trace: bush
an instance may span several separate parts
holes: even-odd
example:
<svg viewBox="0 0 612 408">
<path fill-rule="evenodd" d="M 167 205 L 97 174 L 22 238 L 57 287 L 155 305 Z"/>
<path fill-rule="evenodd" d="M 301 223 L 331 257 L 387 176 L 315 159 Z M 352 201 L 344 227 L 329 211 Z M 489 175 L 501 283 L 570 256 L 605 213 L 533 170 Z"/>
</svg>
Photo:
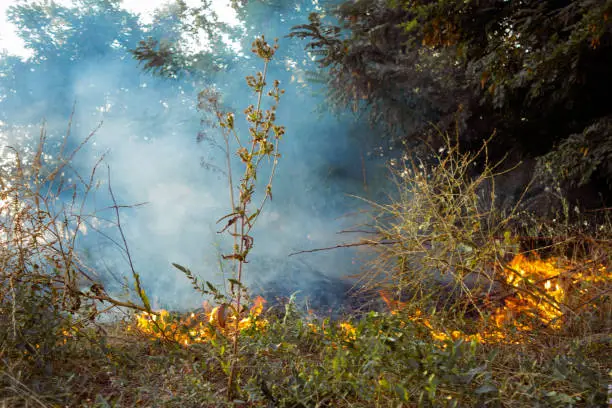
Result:
<svg viewBox="0 0 612 408">
<path fill-rule="evenodd" d="M 43 124 L 37 146 L 32 150 L 7 147 L 9 161 L 5 161 L 0 169 L 0 359 L 0 399 L 10 401 L 11 407 L 36 401 L 38 392 L 52 390 L 51 395 L 61 394 L 61 381 L 49 381 L 52 376 L 64 376 L 62 361 L 75 359 L 73 339 L 87 337 L 95 320 L 100 314 L 100 305 L 106 310 L 110 307 L 119 306 L 147 310 L 129 301 L 122 301 L 107 294 L 95 271 L 85 263 L 76 246 L 95 215 L 86 212 L 88 198 L 96 191 L 95 176 L 102 159 L 98 161 L 87 178 L 81 177 L 76 169 L 71 166 L 71 161 L 81 148 L 95 135 L 96 129 L 73 151 L 65 152 L 69 130 L 60 145 L 59 152 L 53 155 L 48 152 L 47 134 Z"/>
<path fill-rule="evenodd" d="M 465 153 L 447 136 L 445 146 L 436 151 L 432 150 L 433 161 L 427 162 L 405 155 L 401 162 L 393 162 L 392 170 L 397 188 L 396 198 L 386 205 L 373 203 L 372 224 L 378 237 L 374 240 L 377 257 L 363 277 L 366 285 L 390 290 L 399 298 L 410 298 L 413 304 L 425 302 L 430 306 L 459 307 L 477 307 L 483 296 L 493 291 L 496 279 L 495 267 L 504 264 L 518 252 L 517 242 L 509 231 L 518 214 L 518 205 L 505 211 L 499 207 L 495 189 L 501 163 L 489 163 L 487 153 L 487 140 L 477 153 Z M 477 163 L 484 170 L 473 177 Z"/>
</svg>

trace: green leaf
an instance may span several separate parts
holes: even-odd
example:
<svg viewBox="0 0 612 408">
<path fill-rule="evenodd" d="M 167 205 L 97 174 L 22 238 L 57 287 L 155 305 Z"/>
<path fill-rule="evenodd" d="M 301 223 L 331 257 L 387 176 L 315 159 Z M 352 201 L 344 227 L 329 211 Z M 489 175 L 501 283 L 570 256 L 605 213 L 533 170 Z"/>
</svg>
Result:
<svg viewBox="0 0 612 408">
<path fill-rule="evenodd" d="M 481 365 L 483 366 L 476 367 L 471 369 L 466 373 L 463 375 L 463 379 L 467 385 L 468 384 L 471 383 L 476 376 L 483 373 L 485 371 L 487 367 L 486 365 Z"/>
<path fill-rule="evenodd" d="M 206 284 L 210 291 L 216 295 L 220 294 L 219 293 L 218 289 L 208 281 L 206 281 Z"/>
<path fill-rule="evenodd" d="M 111 406 L 107 400 L 103 397 L 101 395 L 97 395 L 96 400 L 95 402 L 97 407 L 102 408 L 111 408 Z"/>
<path fill-rule="evenodd" d="M 250 225 L 254 219 L 260 214 L 260 210 L 257 210 L 255 213 L 250 216 L 249 215 L 248 222 Z"/>
<path fill-rule="evenodd" d="M 228 281 L 229 282 L 234 285 L 238 286 L 239 287 L 243 287 L 242 283 L 239 281 L 235 279 L 231 278 L 229 278 Z"/>
<path fill-rule="evenodd" d="M 410 397 L 410 395 L 407 389 L 400 385 L 396 385 L 395 388 L 395 392 L 400 399 L 405 402 L 408 402 Z"/>
<path fill-rule="evenodd" d="M 178 269 L 184 273 L 188 275 L 191 275 L 191 271 L 187 268 L 181 265 L 176 263 L 172 263 L 173 266 Z"/>
<path fill-rule="evenodd" d="M 149 300 L 145 292 L 141 287 L 139 274 L 135 273 L 134 274 L 135 281 L 134 284 L 137 293 L 141 299 L 145 308 L 150 312 L 151 308 Z"/>
</svg>

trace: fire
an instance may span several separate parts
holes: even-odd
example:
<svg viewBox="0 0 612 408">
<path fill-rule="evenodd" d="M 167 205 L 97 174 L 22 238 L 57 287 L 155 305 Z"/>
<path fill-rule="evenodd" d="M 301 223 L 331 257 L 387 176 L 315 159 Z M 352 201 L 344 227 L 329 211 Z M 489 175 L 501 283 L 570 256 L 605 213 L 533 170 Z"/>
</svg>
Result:
<svg viewBox="0 0 612 408">
<path fill-rule="evenodd" d="M 456 330 L 448 333 L 436 329 L 420 310 L 416 309 L 407 319 L 427 328 L 432 338 L 441 341 L 463 339 L 469 341 L 488 342 L 511 341 L 508 335 L 510 329 L 521 332 L 529 332 L 539 328 L 558 330 L 562 328 L 565 314 L 568 310 L 578 311 L 573 309 L 576 305 L 583 306 L 590 305 L 583 299 L 587 298 L 593 285 L 603 285 L 612 281 L 612 273 L 603 265 L 596 266 L 592 261 L 579 266 L 563 258 L 541 259 L 537 257 L 529 258 L 523 255 L 518 255 L 502 270 L 503 281 L 510 290 L 509 294 L 502 301 L 502 305 L 493 308 L 489 301 L 488 305 L 491 309 L 490 319 L 494 326 L 483 324 L 480 333 L 469 335 Z M 380 295 L 393 315 L 406 308 L 406 303 L 393 299 L 389 293 L 381 290 Z"/>
<path fill-rule="evenodd" d="M 495 304 L 486 297 L 484 310 L 489 315 L 480 322 L 478 333 L 468 334 L 458 330 L 447 331 L 440 327 L 421 310 L 415 309 L 406 314 L 408 320 L 425 328 L 432 339 L 442 342 L 458 340 L 482 342 L 518 342 L 516 334 L 527 333 L 539 329 L 557 330 L 562 329 L 567 311 L 579 312 L 585 307 L 591 307 L 594 286 L 601 287 L 612 283 L 612 274 L 607 267 L 590 262 L 578 265 L 564 258 L 541 259 L 536 257 L 529 258 L 518 254 L 501 272 L 506 295 Z M 213 307 L 205 303 L 203 311 L 184 316 L 174 315 L 165 310 L 137 315 L 135 324 L 132 328 L 150 337 L 179 343 L 185 345 L 208 342 L 218 336 L 230 337 L 245 333 L 264 332 L 269 322 L 261 316 L 264 311 L 265 299 L 259 296 L 253 300 L 250 310 L 237 313 L 235 305 L 223 304 Z M 396 300 L 387 292 L 381 290 L 380 295 L 393 315 L 408 310 L 408 303 Z M 355 343 L 358 329 L 349 322 L 338 322 L 340 337 L 346 343 Z M 312 333 L 327 335 L 329 331 L 324 326 L 308 323 Z"/>
<path fill-rule="evenodd" d="M 205 343 L 219 335 L 228 336 L 234 336 L 237 332 L 242 332 L 252 329 L 259 331 L 265 330 L 268 322 L 260 317 L 264 309 L 265 299 L 259 296 L 255 300 L 247 315 L 236 322 L 239 317 L 231 313 L 235 308 L 225 304 L 214 307 L 210 307 L 206 301 L 204 305 L 204 311 L 199 313 L 193 312 L 187 316 L 172 315 L 167 311 L 162 309 L 153 313 L 144 312 L 136 315 L 135 330 L 152 338 L 175 342 L 187 346 L 194 343 Z"/>
<path fill-rule="evenodd" d="M 404 302 L 398 300 L 394 300 L 391 294 L 384 290 L 380 290 L 379 294 L 388 307 L 392 314 L 397 314 L 399 310 L 403 310 L 407 304 Z"/>
<path fill-rule="evenodd" d="M 357 338 L 357 332 L 355 327 L 350 323 L 346 322 L 343 322 L 339 324 L 345 341 L 350 342 L 354 342 Z"/>
<path fill-rule="evenodd" d="M 505 283 L 511 288 L 516 288 L 515 292 L 503 300 L 504 304 L 496 309 L 492 316 L 497 327 L 501 328 L 505 326 L 512 325 L 522 331 L 530 331 L 538 327 L 543 327 L 557 330 L 562 327 L 565 313 L 586 297 L 593 284 L 602 284 L 611 280 L 612 274 L 604 265 L 594 266 L 592 261 L 581 265 L 577 265 L 563 258 L 540 259 L 539 257 L 528 258 L 523 255 L 517 255 L 505 269 Z"/>
<path fill-rule="evenodd" d="M 481 342 L 482 338 L 479 334 L 473 335 L 468 335 L 456 330 L 448 334 L 442 331 L 436 330 L 429 319 L 423 317 L 423 312 L 419 309 L 415 309 L 415 311 L 407 318 L 412 322 L 419 324 L 427 328 L 431 337 L 435 340 L 443 342 L 449 340 L 457 340 L 461 338 L 466 341 L 470 341 L 475 340 Z M 383 290 L 379 292 L 381 297 L 388 307 L 392 314 L 396 314 L 407 306 L 407 303 L 398 300 L 394 300 L 392 296 L 386 291 Z"/>
</svg>

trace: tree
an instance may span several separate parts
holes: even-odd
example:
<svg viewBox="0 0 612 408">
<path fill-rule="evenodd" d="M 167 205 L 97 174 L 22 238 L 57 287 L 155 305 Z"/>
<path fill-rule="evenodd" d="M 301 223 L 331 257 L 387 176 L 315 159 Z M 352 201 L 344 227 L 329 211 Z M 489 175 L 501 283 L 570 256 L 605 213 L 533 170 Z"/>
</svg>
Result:
<svg viewBox="0 0 612 408">
<path fill-rule="evenodd" d="M 233 56 L 223 39 L 224 34 L 232 38 L 235 34 L 234 30 L 226 24 L 220 21 L 211 6 L 211 1 L 203 0 L 199 6 L 189 7 L 181 0 L 169 3 L 156 11 L 154 16 L 153 29 L 149 31 L 147 38 L 140 41 L 137 47 L 131 51 L 133 56 L 142 63 L 144 70 L 166 77 L 173 78 L 186 75 L 192 78 L 204 79 L 213 72 L 217 72 L 231 65 L 233 61 Z M 197 47 L 185 45 L 190 39 Z"/>
<path fill-rule="evenodd" d="M 73 80 L 86 65 L 104 60 L 106 62 L 120 62 L 126 50 L 138 38 L 142 37 L 142 30 L 137 17 L 120 8 L 118 0 L 79 0 L 70 6 L 64 6 L 51 2 L 35 2 L 17 5 L 9 8 L 8 17 L 17 26 L 18 32 L 34 55 L 28 60 L 23 62 L 17 61 L 13 58 L 4 61 L 0 69 L 9 75 L 0 75 L 0 93 L 18 95 L 18 97 L 6 98 L 2 101 L 2 115 L 6 116 L 15 113 L 43 109 L 47 116 L 57 115 L 64 118 L 69 116 L 74 100 Z M 124 81 L 121 85 L 127 87 L 131 86 L 127 76 L 123 76 Z M 53 101 L 45 106 L 40 106 L 49 100 L 53 94 Z"/>
<path fill-rule="evenodd" d="M 138 136 L 154 137 L 158 121 L 172 112 L 176 103 L 192 105 L 193 101 L 188 99 L 188 92 L 200 87 L 202 82 L 210 78 L 213 72 L 209 70 L 181 81 L 163 81 L 144 76 L 129 52 L 138 47 L 138 43 L 152 33 L 165 39 L 179 36 L 181 27 L 172 16 L 171 10 L 161 11 L 151 26 L 143 25 L 136 16 L 123 9 L 119 0 L 74 0 L 72 4 L 62 5 L 52 2 L 30 2 L 9 8 L 9 18 L 17 25 L 18 33 L 32 52 L 32 57 L 26 60 L 8 56 L 0 60 L 0 120 L 13 126 L 25 126 L 40 122 L 43 116 L 52 122 L 57 118 L 61 131 L 77 100 L 80 115 L 103 115 L 107 118 L 117 117 L 125 124 L 137 123 L 141 131 L 144 123 L 150 124 L 150 132 Z M 54 134 L 54 128 L 50 122 L 49 133 Z M 144 101 L 159 101 L 158 105 Z M 183 113 L 190 114 L 188 108 Z"/>
<path fill-rule="evenodd" d="M 441 0 L 397 1 L 361 0 L 342 4 L 336 11 L 337 25 L 324 24 L 318 14 L 311 15 L 309 23 L 295 27 L 292 35 L 310 40 L 307 46 L 320 56 L 319 65 L 329 72 L 329 83 L 334 101 L 368 111 L 374 121 L 385 120 L 393 137 L 410 143 L 424 134 L 431 139 L 437 132 L 424 132 L 432 120 L 442 131 L 458 127 L 464 148 L 475 148 L 495 131 L 497 135 L 491 147 L 492 158 L 498 158 L 510 152 L 516 157 L 539 158 L 541 168 L 555 168 L 554 176 L 563 178 L 567 187 L 590 184 L 603 192 L 602 180 L 612 183 L 612 172 L 608 165 L 612 144 L 608 125 L 612 109 L 612 102 L 607 96 L 612 89 L 612 19 L 612 0 L 551 1 L 547 2 L 490 0 L 477 2 Z"/>
</svg>

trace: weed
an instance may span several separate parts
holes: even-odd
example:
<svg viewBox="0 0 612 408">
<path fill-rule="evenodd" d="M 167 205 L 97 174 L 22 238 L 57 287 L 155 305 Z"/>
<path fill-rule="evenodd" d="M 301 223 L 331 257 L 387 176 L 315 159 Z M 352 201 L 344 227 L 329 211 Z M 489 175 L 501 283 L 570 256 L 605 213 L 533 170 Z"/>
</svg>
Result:
<svg viewBox="0 0 612 408">
<path fill-rule="evenodd" d="M 225 299 L 217 289 L 207 282 L 203 287 L 189 270 L 181 265 L 175 264 L 178 269 L 185 273 L 199 291 L 206 295 L 212 295 L 223 304 L 217 309 L 218 323 L 225 327 L 225 316 L 227 308 L 234 321 L 234 333 L 232 337 L 232 353 L 229 364 L 224 370 L 228 376 L 227 394 L 230 401 L 235 394 L 236 380 L 238 373 L 240 323 L 243 315 L 243 303 L 246 296 L 246 289 L 243 285 L 243 272 L 255 240 L 250 234 L 267 200 L 272 198 L 272 185 L 279 157 L 279 143 L 285 132 L 284 126 L 275 125 L 277 105 L 284 91 L 279 88 L 280 82 L 275 80 L 271 89 L 266 93 L 275 101 L 270 109 L 264 111 L 262 107 L 263 96 L 266 91 L 268 65 L 278 48 L 278 44 L 269 45 L 263 36 L 254 41 L 252 52 L 264 61 L 263 71 L 246 78 L 247 84 L 254 93 L 257 99 L 256 105 L 251 105 L 245 109 L 244 113 L 249 124 L 249 140 L 242 140 L 237 132 L 234 113 L 222 112 L 219 106 L 217 94 L 209 90 L 203 91 L 199 97 L 201 109 L 215 114 L 218 124 L 221 128 L 225 145 L 231 212 L 218 221 L 226 223 L 220 232 L 228 232 L 233 238 L 233 252 L 222 256 L 224 260 L 233 262 L 234 277 L 228 280 L 230 288 L 229 297 Z M 272 163 L 265 187 L 265 193 L 258 204 L 253 205 L 261 164 L 266 159 L 270 159 Z M 245 170 L 236 185 L 233 177 L 230 146 L 234 142 L 237 146 L 236 154 Z"/>
</svg>

